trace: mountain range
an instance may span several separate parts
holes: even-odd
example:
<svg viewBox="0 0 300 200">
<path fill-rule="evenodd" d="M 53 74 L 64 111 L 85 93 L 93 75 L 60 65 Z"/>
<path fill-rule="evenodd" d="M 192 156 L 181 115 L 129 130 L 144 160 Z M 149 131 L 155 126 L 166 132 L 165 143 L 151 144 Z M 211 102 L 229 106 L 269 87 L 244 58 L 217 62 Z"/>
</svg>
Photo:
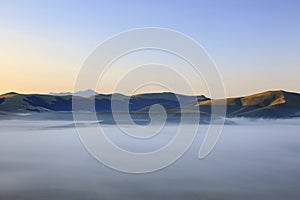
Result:
<svg viewBox="0 0 300 200">
<path fill-rule="evenodd" d="M 70 95 L 84 97 L 88 97 L 99 94 L 93 90 L 89 89 L 85 90 L 84 90 L 72 93 L 73 92 L 58 92 L 60 93 L 51 92 L 48 94 L 55 96 L 65 96 Z"/>
<path fill-rule="evenodd" d="M 227 118 L 240 117 L 263 118 L 283 118 L 300 117 L 300 94 L 279 90 L 276 91 L 268 91 L 247 96 L 223 99 L 211 99 L 202 95 L 197 96 L 197 104 L 192 103 L 195 97 L 184 95 L 176 95 L 173 93 L 166 92 L 162 93 L 151 93 L 135 95 L 130 97 L 120 94 L 115 94 L 113 100 L 111 94 L 98 94 L 92 91 L 87 91 L 93 95 L 86 96 L 66 94 L 21 94 L 12 92 L 0 95 L 0 114 L 4 115 L 8 115 L 16 113 L 24 113 L 67 112 L 72 112 L 72 97 L 76 99 L 80 106 L 77 110 L 86 112 L 87 111 L 103 113 L 111 113 L 112 110 L 111 105 L 112 101 L 116 101 L 116 105 L 120 105 L 120 112 L 123 112 L 122 107 L 127 105 L 126 99 L 129 99 L 129 109 L 130 113 L 140 114 L 147 113 L 151 105 L 158 104 L 162 105 L 166 110 L 168 114 L 178 115 L 182 112 L 189 112 L 193 106 L 198 106 L 202 116 L 210 116 L 212 104 L 219 106 L 227 106 Z M 90 102 L 95 101 L 95 109 L 90 110 L 86 105 L 92 103 Z M 182 103 L 181 108 L 176 97 L 180 98 Z"/>
</svg>

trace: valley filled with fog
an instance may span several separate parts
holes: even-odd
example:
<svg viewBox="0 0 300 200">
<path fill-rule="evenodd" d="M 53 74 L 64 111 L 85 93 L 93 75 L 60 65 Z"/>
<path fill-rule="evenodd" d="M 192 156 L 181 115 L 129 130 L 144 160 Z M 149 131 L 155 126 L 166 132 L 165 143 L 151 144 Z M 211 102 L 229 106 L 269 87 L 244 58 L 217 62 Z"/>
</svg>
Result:
<svg viewBox="0 0 300 200">
<path fill-rule="evenodd" d="M 10 200 L 15 199 L 29 200 L 42 199 L 87 199 L 123 199 L 127 200 L 142 199 L 215 199 L 229 200 L 236 199 L 279 199 L 297 199 L 300 195 L 300 132 L 300 118 L 271 120 L 261 119 L 246 119 L 240 118 L 228 120 L 217 144 L 211 153 L 203 160 L 198 159 L 198 153 L 209 124 L 200 124 L 196 139 L 188 150 L 180 159 L 170 166 L 152 173 L 135 175 L 119 172 L 106 167 L 91 156 L 85 149 L 78 136 L 72 120 L 34 119 L 26 120 L 22 118 L 12 119 L 0 119 L 0 199 Z M 115 124 L 106 123 L 101 125 L 111 140 L 120 147 L 132 151 L 143 152 L 152 151 L 165 145 L 174 135 L 178 127 L 176 123 L 167 123 L 160 134 L 148 140 L 137 141 L 124 135 Z M 98 126 L 98 122 L 90 122 L 86 121 L 76 128 L 82 131 L 87 131 Z"/>
</svg>

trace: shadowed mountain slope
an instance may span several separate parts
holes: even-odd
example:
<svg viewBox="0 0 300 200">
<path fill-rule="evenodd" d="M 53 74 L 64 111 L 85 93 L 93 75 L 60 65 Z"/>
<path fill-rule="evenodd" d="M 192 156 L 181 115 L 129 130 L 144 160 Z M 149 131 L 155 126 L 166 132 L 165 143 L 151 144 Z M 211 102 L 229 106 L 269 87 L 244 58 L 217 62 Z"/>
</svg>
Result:
<svg viewBox="0 0 300 200">
<path fill-rule="evenodd" d="M 130 97 L 120 94 L 107 95 L 103 94 L 98 94 L 94 96 L 88 97 L 73 96 L 76 100 L 79 110 L 84 111 L 110 112 L 111 112 L 111 107 L 112 101 L 116 107 L 117 111 L 123 111 L 128 109 L 128 101 L 129 103 L 129 108 L 130 112 L 137 112 L 151 106 L 151 105 L 158 104 L 164 105 L 166 109 L 179 109 L 180 105 L 176 97 L 178 97 L 182 103 L 182 107 L 190 106 L 194 106 L 195 102 L 199 101 L 208 100 L 208 98 L 201 96 L 197 97 L 197 100 L 195 97 L 182 95 L 176 95 L 172 93 L 164 93 L 154 93 L 135 95 Z M 72 95 L 58 96 L 52 95 L 30 94 L 20 94 L 11 92 L 0 96 L 0 111 L 16 113 L 31 112 L 63 111 L 72 111 Z M 91 105 L 95 100 L 95 110 L 93 109 L 89 110 L 89 107 L 85 105 Z"/>
</svg>

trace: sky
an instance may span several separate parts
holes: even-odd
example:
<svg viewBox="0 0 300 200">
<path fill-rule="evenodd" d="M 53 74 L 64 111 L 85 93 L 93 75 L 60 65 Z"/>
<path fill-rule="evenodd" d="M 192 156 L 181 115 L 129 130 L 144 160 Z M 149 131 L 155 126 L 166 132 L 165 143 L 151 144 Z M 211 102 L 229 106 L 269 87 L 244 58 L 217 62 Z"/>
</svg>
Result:
<svg viewBox="0 0 300 200">
<path fill-rule="evenodd" d="M 289 91 L 300 92 L 300 1 L 294 0 L 254 0 L 250 1 L 230 0 L 193 0 L 180 1 L 174 0 L 139 0 L 75 1 L 17 0 L 0 0 L 0 77 L 1 81 L 0 94 L 13 91 L 21 93 L 42 93 L 72 91 L 78 73 L 82 65 L 92 51 L 102 42 L 111 36 L 130 29 L 146 27 L 161 27 L 175 30 L 185 34 L 192 38 L 204 47 L 217 66 L 223 79 L 227 96 L 240 96 L 268 90 L 274 90 L 281 89 Z M 100 87 L 99 92 L 110 92 L 108 88 Z M 207 91 L 203 88 L 203 94 L 207 95 Z"/>
</svg>

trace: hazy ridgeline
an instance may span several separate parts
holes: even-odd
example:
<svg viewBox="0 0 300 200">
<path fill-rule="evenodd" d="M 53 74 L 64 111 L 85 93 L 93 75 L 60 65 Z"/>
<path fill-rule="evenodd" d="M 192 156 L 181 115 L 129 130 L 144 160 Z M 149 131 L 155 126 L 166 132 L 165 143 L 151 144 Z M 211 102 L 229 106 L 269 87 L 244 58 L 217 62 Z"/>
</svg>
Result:
<svg viewBox="0 0 300 200">
<path fill-rule="evenodd" d="M 222 135 L 218 143 L 210 155 L 203 160 L 198 159 L 198 152 L 208 125 L 200 124 L 197 137 L 189 150 L 179 160 L 169 167 L 154 173 L 138 175 L 134 175 L 118 172 L 106 167 L 91 157 L 81 144 L 72 122 L 68 120 L 38 120 L 34 119 L 26 120 L 18 119 L 0 120 L 0 198 L 5 200 L 20 199 L 24 200 L 57 199 L 61 200 L 70 199 L 124 199 L 128 200 L 141 199 L 209 199 L 231 200 L 236 199 L 283 199 L 292 200 L 300 198 L 300 151 L 299 118 L 284 120 L 248 120 L 240 118 L 231 120 L 225 127 Z M 145 152 L 156 149 L 166 144 L 174 135 L 177 128 L 177 123 L 168 123 L 158 136 L 149 140 L 137 141 L 127 137 L 114 125 L 106 124 L 102 126 L 112 141 L 121 147 L 132 151 Z M 96 126 L 98 122 L 85 122 L 79 128 L 87 131 L 92 127 Z"/>
</svg>

